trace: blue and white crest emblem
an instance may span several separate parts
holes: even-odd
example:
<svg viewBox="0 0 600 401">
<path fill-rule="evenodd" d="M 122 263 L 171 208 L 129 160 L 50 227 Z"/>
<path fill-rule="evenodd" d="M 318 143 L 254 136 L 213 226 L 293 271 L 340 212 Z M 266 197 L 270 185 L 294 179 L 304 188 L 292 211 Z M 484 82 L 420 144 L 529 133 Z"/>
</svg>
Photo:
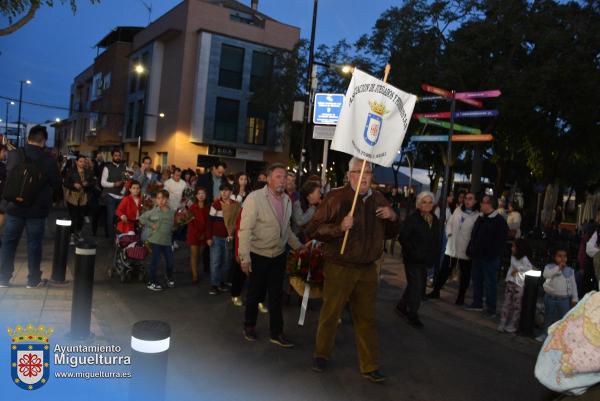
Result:
<svg viewBox="0 0 600 401">
<path fill-rule="evenodd" d="M 378 142 L 381 129 L 383 121 L 383 116 L 386 112 L 385 105 L 374 101 L 368 101 L 372 112 L 368 113 L 364 133 L 364 139 L 367 144 L 371 146 L 375 146 Z"/>
<path fill-rule="evenodd" d="M 50 376 L 50 347 L 48 343 L 48 337 L 54 332 L 51 328 L 46 330 L 45 326 L 34 327 L 30 324 L 24 328 L 18 324 L 15 330 L 8 329 L 8 332 L 11 337 L 11 375 L 13 383 L 25 390 L 35 390 L 46 384 Z"/>
</svg>

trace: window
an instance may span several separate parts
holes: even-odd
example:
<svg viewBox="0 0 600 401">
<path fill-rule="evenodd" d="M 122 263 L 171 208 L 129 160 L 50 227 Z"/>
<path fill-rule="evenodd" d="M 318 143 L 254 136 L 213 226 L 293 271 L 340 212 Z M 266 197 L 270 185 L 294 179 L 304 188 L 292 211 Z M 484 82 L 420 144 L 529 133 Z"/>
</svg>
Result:
<svg viewBox="0 0 600 401">
<path fill-rule="evenodd" d="M 93 76 L 93 79 L 91 89 L 91 99 L 92 101 L 102 96 L 103 86 L 102 77 L 102 73 L 98 73 Z"/>
<path fill-rule="evenodd" d="M 266 137 L 268 121 L 268 112 L 252 104 L 248 104 L 248 110 L 246 132 L 246 144 L 264 145 L 266 141 Z"/>
<path fill-rule="evenodd" d="M 217 97 L 215 117 L 214 139 L 218 140 L 234 142 L 237 140 L 237 133 L 239 110 L 239 101 L 235 100 Z"/>
<path fill-rule="evenodd" d="M 141 64 L 145 70 L 141 73 L 135 75 L 138 75 L 139 80 L 138 91 L 143 91 L 146 89 L 150 68 L 149 54 L 146 52 L 142 54 L 141 60 Z"/>
<path fill-rule="evenodd" d="M 137 105 L 137 118 L 135 126 L 135 136 L 138 137 L 143 137 L 144 129 L 145 110 L 144 106 L 144 100 L 142 99 L 143 100 L 138 100 Z"/>
<path fill-rule="evenodd" d="M 95 135 L 99 124 L 99 118 L 98 113 L 90 113 L 89 126 L 89 134 L 91 135 Z"/>
<path fill-rule="evenodd" d="M 103 78 L 103 90 L 106 90 L 110 88 L 111 82 L 111 73 L 107 73 Z"/>
<path fill-rule="evenodd" d="M 159 161 L 159 165 L 163 168 L 167 167 L 168 165 L 168 152 L 158 152 Z"/>
<path fill-rule="evenodd" d="M 130 69 L 129 93 L 133 93 L 136 91 L 137 87 L 137 80 L 138 76 L 136 72 L 135 71 L 135 66 L 139 63 L 139 59 L 137 58 L 132 61 L 132 63 Z"/>
<path fill-rule="evenodd" d="M 241 89 L 243 74 L 244 53 L 244 49 L 223 44 L 221 50 L 219 77 L 218 85 L 221 86 L 236 89 Z"/>
<path fill-rule="evenodd" d="M 133 131 L 134 105 L 133 101 L 128 104 L 127 116 L 126 129 L 126 138 L 131 138 L 133 137 L 132 133 Z"/>
<path fill-rule="evenodd" d="M 254 51 L 252 58 L 252 66 L 250 84 L 250 91 L 254 92 L 258 89 L 268 87 L 271 79 L 273 68 L 273 55 L 268 53 Z"/>
</svg>

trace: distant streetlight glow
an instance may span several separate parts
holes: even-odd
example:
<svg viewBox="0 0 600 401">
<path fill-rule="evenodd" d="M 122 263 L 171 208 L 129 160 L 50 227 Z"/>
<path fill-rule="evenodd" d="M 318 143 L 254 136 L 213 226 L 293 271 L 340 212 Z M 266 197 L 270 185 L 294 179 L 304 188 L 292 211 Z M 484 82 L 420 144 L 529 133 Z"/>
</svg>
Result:
<svg viewBox="0 0 600 401">
<path fill-rule="evenodd" d="M 32 83 L 33 82 L 29 80 L 25 80 L 25 82 L 27 85 L 31 85 Z"/>
<path fill-rule="evenodd" d="M 15 102 L 14 101 L 10 101 L 10 105 L 15 105 Z"/>
<path fill-rule="evenodd" d="M 55 121 L 58 123 L 61 122 L 61 119 L 57 117 L 56 119 L 55 117 Z"/>
<path fill-rule="evenodd" d="M 160 114 L 159 112 L 159 116 L 160 118 L 164 118 L 165 117 L 165 113 L 161 112 Z"/>
<path fill-rule="evenodd" d="M 143 65 L 139 64 L 137 64 L 134 68 L 135 73 L 139 74 L 143 74 L 145 71 L 145 69 Z"/>
<path fill-rule="evenodd" d="M 352 66 L 348 65 L 343 65 L 341 69 L 342 73 L 347 74 L 352 73 L 354 68 Z"/>
</svg>

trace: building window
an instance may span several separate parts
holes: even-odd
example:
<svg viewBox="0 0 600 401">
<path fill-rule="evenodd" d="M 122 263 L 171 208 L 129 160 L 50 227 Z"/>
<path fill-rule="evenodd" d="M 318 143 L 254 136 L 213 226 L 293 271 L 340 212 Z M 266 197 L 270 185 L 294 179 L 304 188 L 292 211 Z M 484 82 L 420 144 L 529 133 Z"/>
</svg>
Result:
<svg viewBox="0 0 600 401">
<path fill-rule="evenodd" d="M 132 102 L 131 101 L 128 105 L 127 115 L 126 130 L 126 138 L 131 138 L 134 136 L 132 135 L 133 131 L 134 105 L 136 105 Z"/>
<path fill-rule="evenodd" d="M 252 58 L 252 66 L 250 84 L 250 91 L 254 92 L 261 88 L 265 88 L 269 86 L 273 69 L 273 55 L 268 53 L 254 51 Z"/>
<path fill-rule="evenodd" d="M 132 61 L 130 72 L 129 93 L 133 93 L 136 91 L 137 87 L 137 82 L 138 76 L 135 71 L 135 67 L 139 62 L 139 58 L 137 58 Z"/>
<path fill-rule="evenodd" d="M 246 132 L 246 143 L 257 145 L 264 145 L 266 141 L 267 128 L 268 124 L 268 113 L 249 103 L 248 108 Z"/>
<path fill-rule="evenodd" d="M 168 165 L 168 152 L 158 152 L 158 163 L 163 169 L 167 167 Z"/>
<path fill-rule="evenodd" d="M 143 137 L 144 130 L 145 108 L 144 100 L 142 99 L 143 100 L 138 100 L 137 105 L 137 118 L 135 126 L 135 136 L 138 137 Z"/>
<path fill-rule="evenodd" d="M 241 89 L 242 84 L 244 56 L 244 49 L 224 44 L 222 44 L 219 75 L 218 85 L 221 86 L 236 89 Z"/>
<path fill-rule="evenodd" d="M 142 55 L 141 60 L 141 65 L 143 66 L 144 70 L 142 73 L 136 74 L 138 76 L 139 80 L 138 91 L 143 91 L 146 89 L 150 70 L 150 65 L 149 56 L 148 52 L 144 52 Z"/>
<path fill-rule="evenodd" d="M 237 138 L 237 133 L 239 110 L 240 101 L 236 100 L 217 97 L 215 119 L 214 139 L 217 140 L 236 142 Z"/>
<path fill-rule="evenodd" d="M 105 91 L 110 88 L 112 75 L 110 72 L 103 77 L 103 90 Z"/>
</svg>

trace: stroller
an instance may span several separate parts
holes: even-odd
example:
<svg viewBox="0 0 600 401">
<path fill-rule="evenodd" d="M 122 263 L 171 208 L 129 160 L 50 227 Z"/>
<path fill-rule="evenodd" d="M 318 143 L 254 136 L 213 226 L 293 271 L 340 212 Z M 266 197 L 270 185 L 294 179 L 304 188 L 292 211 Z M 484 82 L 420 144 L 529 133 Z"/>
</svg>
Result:
<svg viewBox="0 0 600 401">
<path fill-rule="evenodd" d="M 124 234 L 117 234 L 115 240 L 115 251 L 112 265 L 107 269 L 109 279 L 114 275 L 118 275 L 122 283 L 130 281 L 135 277 L 140 281 L 144 281 L 146 274 L 145 266 L 143 262 L 149 252 L 138 235 L 132 231 Z"/>
</svg>

